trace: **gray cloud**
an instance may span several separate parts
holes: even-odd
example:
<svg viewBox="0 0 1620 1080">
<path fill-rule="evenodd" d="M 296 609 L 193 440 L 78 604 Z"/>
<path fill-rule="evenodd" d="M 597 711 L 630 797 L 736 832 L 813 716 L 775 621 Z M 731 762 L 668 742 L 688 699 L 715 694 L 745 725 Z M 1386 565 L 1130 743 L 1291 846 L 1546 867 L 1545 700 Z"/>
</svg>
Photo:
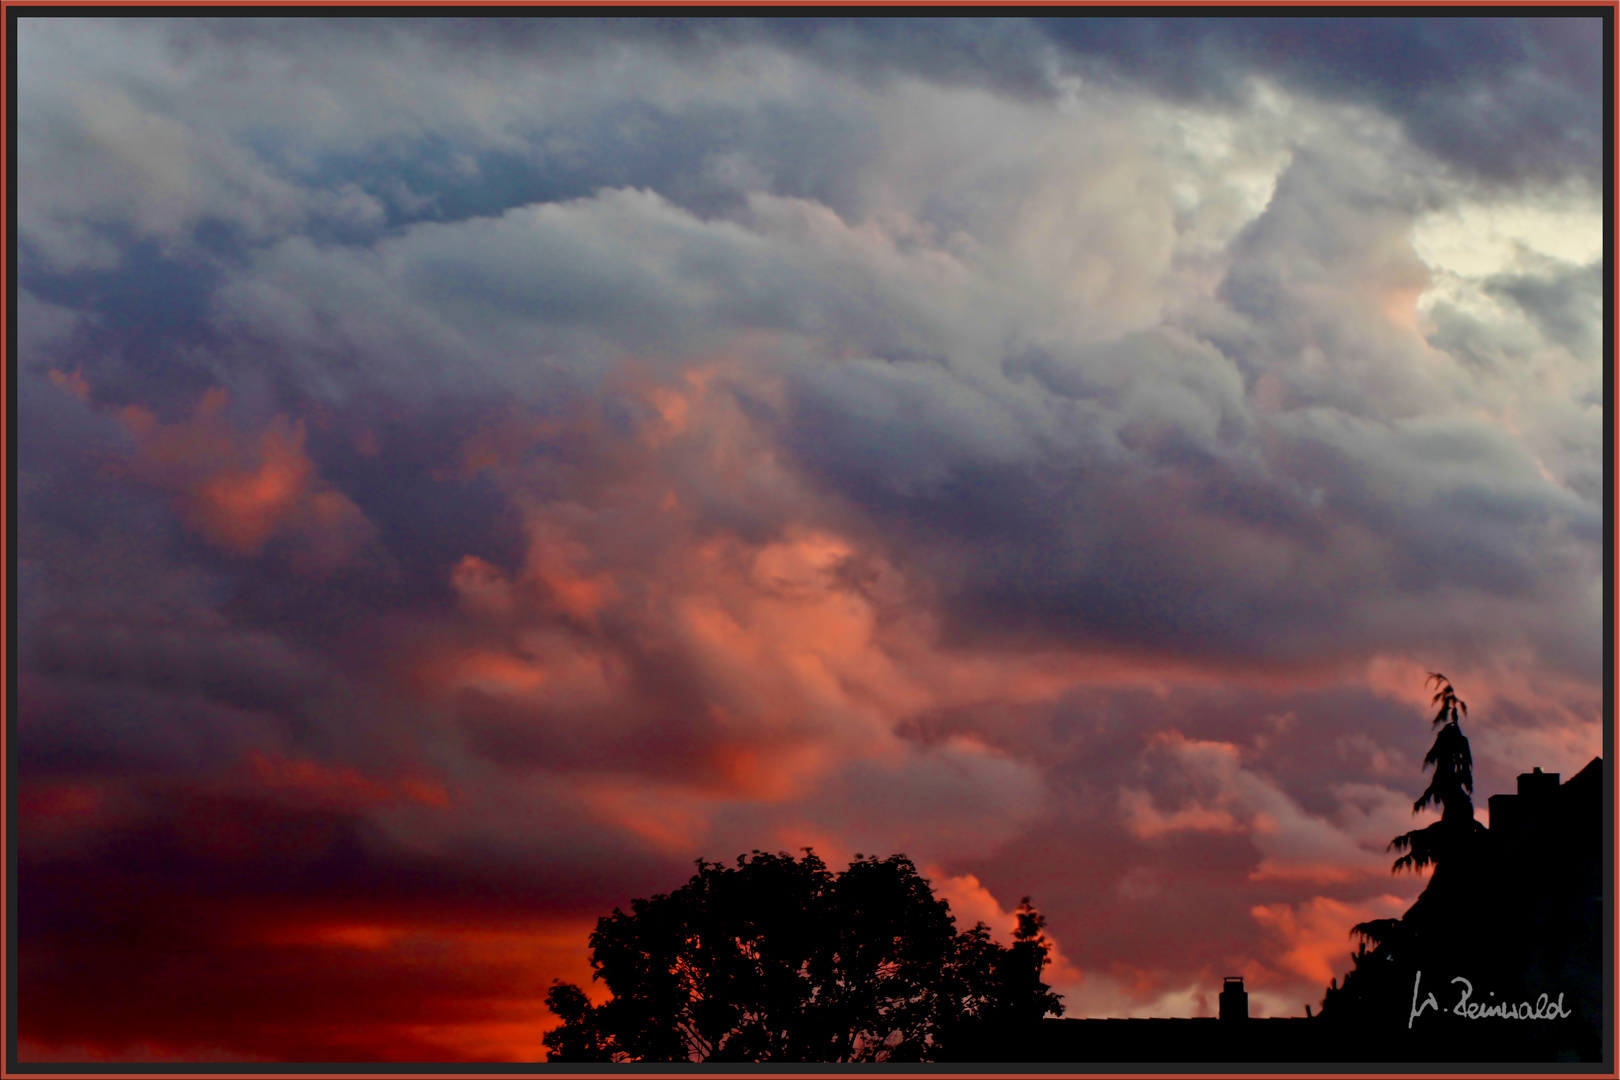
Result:
<svg viewBox="0 0 1620 1080">
<path fill-rule="evenodd" d="M 1535 323 L 1547 339 L 1562 345 L 1580 359 L 1596 359 L 1600 347 L 1602 264 L 1594 263 L 1587 266 L 1551 266 L 1541 273 L 1499 274 L 1487 280 L 1486 290 L 1515 302 Z"/>
<path fill-rule="evenodd" d="M 805 469 L 870 514 L 905 530 L 916 565 L 945 582 L 964 624 L 1013 633 L 1022 627 L 1142 648 L 1281 658 L 1337 643 L 1360 650 L 1413 636 L 1415 609 L 1444 624 L 1448 604 L 1470 594 L 1518 604 L 1580 563 L 1577 554 L 1550 555 L 1590 531 L 1593 509 L 1541 484 L 1531 455 L 1497 428 L 1447 414 L 1453 386 L 1429 373 L 1424 342 L 1389 319 L 1387 307 L 1430 281 L 1404 236 L 1436 195 L 1419 180 L 1391 189 L 1392 169 L 1350 164 L 1356 151 L 1297 150 L 1264 213 L 1234 238 L 1216 306 L 1193 307 L 1184 324 L 1078 345 L 1039 319 L 1040 304 L 996 292 L 994 256 L 852 225 L 800 201 L 756 197 L 745 221 L 703 221 L 649 193 L 623 191 L 467 223 L 419 225 L 368 253 L 293 241 L 270 250 L 220 294 L 235 327 L 272 337 L 331 401 L 343 367 L 371 371 L 366 384 L 421 394 L 429 385 L 490 398 L 508 386 L 527 396 L 601 384 L 618 356 L 653 352 L 688 364 L 740 334 L 769 331 L 807 344 L 778 350 L 772 362 L 790 387 L 787 442 Z M 976 305 L 973 325 L 945 297 Z"/>
<path fill-rule="evenodd" d="M 1595 185 L 1601 162 L 1601 120 L 1597 105 L 1601 71 L 1601 23 L 1596 19 L 1378 18 L 1044 19 L 1043 30 L 1083 62 L 1182 97 L 1242 97 L 1246 76 L 1257 73 L 1323 98 L 1369 104 L 1400 120 L 1413 141 L 1468 176 L 1508 183 L 1572 176 Z"/>
<path fill-rule="evenodd" d="M 430 40 L 487 60 L 491 55 L 540 57 L 551 63 L 599 59 L 628 50 L 665 50 L 683 63 L 712 63 L 743 45 L 776 49 L 872 85 L 902 75 L 949 85 L 970 85 L 1031 99 L 1052 97 L 1065 71 L 1127 80 L 1179 98 L 1241 101 L 1254 73 L 1326 99 L 1369 104 L 1400 120 L 1417 143 L 1468 175 L 1502 183 L 1572 175 L 1594 184 L 1601 161 L 1601 22 L 1595 18 L 1355 18 L 1326 19 L 1256 18 L 905 18 L 530 20 L 401 20 L 379 28 L 354 20 L 326 20 L 312 27 L 270 19 L 244 26 L 212 22 L 186 28 L 186 37 L 287 46 L 325 39 L 397 47 L 401 39 Z"/>
</svg>

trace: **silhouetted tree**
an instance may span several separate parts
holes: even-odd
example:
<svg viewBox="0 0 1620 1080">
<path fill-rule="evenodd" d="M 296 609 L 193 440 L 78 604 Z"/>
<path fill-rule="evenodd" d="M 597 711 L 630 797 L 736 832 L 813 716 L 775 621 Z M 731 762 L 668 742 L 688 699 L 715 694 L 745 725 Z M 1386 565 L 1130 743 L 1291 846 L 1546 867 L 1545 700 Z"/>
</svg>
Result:
<svg viewBox="0 0 1620 1080">
<path fill-rule="evenodd" d="M 1422 764 L 1435 772 L 1413 808 L 1414 815 L 1432 806 L 1441 809 L 1441 820 L 1393 838 L 1388 849 L 1403 852 L 1392 864 L 1392 873 L 1435 866 L 1437 875 L 1423 895 L 1442 908 L 1449 906 L 1452 891 L 1431 892 L 1439 880 L 1440 865 L 1460 861 L 1486 830 L 1475 820 L 1472 799 L 1472 760 L 1468 741 L 1461 731 L 1460 720 L 1468 709 L 1444 674 L 1430 673 L 1425 684 L 1435 686 L 1435 739 Z M 1403 981 L 1408 988 L 1419 950 L 1433 958 L 1437 947 L 1434 939 L 1420 950 L 1413 925 L 1407 918 L 1364 921 L 1351 928 L 1350 937 L 1361 939 L 1359 948 L 1353 955 L 1354 969 L 1346 974 L 1341 986 L 1335 978 L 1324 997 L 1322 1015 L 1364 1020 L 1369 1010 L 1392 1008 L 1401 998 Z"/>
<path fill-rule="evenodd" d="M 549 990 L 546 997 L 548 1008 L 564 1021 L 564 1025 L 545 1036 L 543 1042 L 550 1049 L 549 1060 L 567 1062 L 599 1061 L 606 1060 L 595 1025 L 588 1020 L 593 1008 L 587 996 L 577 985 L 557 982 Z"/>
<path fill-rule="evenodd" d="M 1448 679 L 1439 673 L 1431 673 L 1426 683 L 1436 685 L 1436 692 L 1431 702 L 1438 707 L 1432 723 L 1437 729 L 1435 741 L 1424 760 L 1424 768 L 1435 770 L 1428 787 L 1414 804 L 1414 815 L 1433 805 L 1441 809 L 1441 820 L 1423 829 L 1414 830 L 1394 838 L 1388 848 L 1406 853 L 1395 860 L 1391 872 L 1407 869 L 1418 871 L 1461 849 L 1484 830 L 1475 819 L 1471 795 L 1473 788 L 1469 742 L 1460 729 L 1460 717 L 1467 714 L 1466 704 L 1458 697 Z"/>
<path fill-rule="evenodd" d="M 1510 815 L 1487 830 L 1473 818 L 1471 753 L 1459 725 L 1468 710 L 1444 675 L 1430 674 L 1435 689 L 1435 741 L 1423 764 L 1435 772 L 1413 811 L 1439 806 L 1440 821 L 1396 838 L 1390 846 L 1403 851 L 1392 872 L 1432 866 L 1435 871 L 1420 895 L 1402 917 L 1366 921 L 1351 928 L 1362 944 L 1352 957 L 1353 969 L 1329 983 L 1320 1015 L 1350 1052 L 1382 1054 L 1384 1060 L 1470 1060 L 1535 1061 L 1600 1059 L 1604 980 L 1600 977 L 1603 887 L 1601 870 L 1602 772 L 1599 758 L 1516 817 Z M 1517 1005 L 1528 1014 L 1532 1003 L 1567 993 L 1573 1015 L 1490 1025 L 1454 1013 L 1455 977 L 1467 980 L 1482 1007 Z"/>
<path fill-rule="evenodd" d="M 1438 730 L 1423 763 L 1425 771 L 1433 767 L 1434 775 L 1413 808 L 1414 815 L 1432 806 L 1441 809 L 1441 820 L 1393 838 L 1388 848 L 1404 853 L 1393 862 L 1392 873 L 1435 866 L 1436 874 L 1413 911 L 1401 919 L 1376 919 L 1354 925 L 1349 936 L 1360 939 L 1359 949 L 1351 956 L 1355 967 L 1345 975 L 1342 985 L 1335 980 L 1324 997 L 1322 1015 L 1362 1021 L 1380 1010 L 1408 1009 L 1404 995 L 1409 995 L 1412 976 L 1423 964 L 1418 958 L 1426 955 L 1431 963 L 1452 961 L 1445 935 L 1420 935 L 1411 917 L 1420 905 L 1445 911 L 1455 899 L 1453 889 L 1434 890 L 1441 882 L 1440 867 L 1463 863 L 1485 830 L 1475 819 L 1472 801 L 1472 760 L 1468 741 L 1461 731 L 1460 720 L 1468 710 L 1444 674 L 1430 673 L 1425 684 L 1436 687 L 1432 703 L 1437 710 L 1431 724 Z M 1459 915 L 1452 911 L 1448 923 L 1460 928 Z"/>
<path fill-rule="evenodd" d="M 1012 946 L 998 946 L 982 923 L 958 934 L 948 908 L 904 856 L 858 858 L 841 874 L 833 874 L 809 848 L 801 860 L 784 853 L 740 856 L 734 868 L 699 860 L 697 874 L 678 891 L 639 900 L 600 919 L 590 939 L 595 977 L 604 981 L 614 996 L 594 1007 L 578 987 L 560 982 L 548 993 L 548 1007 L 565 1022 L 543 1038 L 553 1061 L 947 1061 L 953 1049 L 993 1025 L 1035 1020 L 1063 1010 L 1059 998 L 1039 979 L 1050 949 L 1041 932 L 1045 921 L 1025 897 L 1018 910 L 1019 925 Z"/>
</svg>

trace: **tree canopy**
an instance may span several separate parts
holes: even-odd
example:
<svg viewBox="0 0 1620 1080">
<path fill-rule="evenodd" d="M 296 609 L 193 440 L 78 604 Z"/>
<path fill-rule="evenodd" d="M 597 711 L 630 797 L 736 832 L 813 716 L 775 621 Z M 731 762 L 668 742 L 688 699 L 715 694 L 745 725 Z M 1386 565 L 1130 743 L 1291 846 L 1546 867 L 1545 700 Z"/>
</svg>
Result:
<svg viewBox="0 0 1620 1080">
<path fill-rule="evenodd" d="M 548 993 L 548 1006 L 564 1023 L 544 1037 L 551 1061 L 668 1061 L 805 1062 L 945 1060 L 985 1032 L 1063 1012 L 1060 997 L 1040 980 L 1050 949 L 1042 934 L 1044 919 L 1024 897 L 1012 945 L 999 945 L 983 922 L 958 933 L 948 907 L 904 855 L 857 857 L 843 873 L 833 873 L 808 847 L 800 860 L 786 853 L 739 856 L 735 868 L 699 860 L 695 876 L 675 892 L 632 901 L 629 913 L 618 908 L 600 919 L 590 939 L 594 972 L 613 996 L 596 1006 L 578 986 L 558 982 Z"/>
</svg>

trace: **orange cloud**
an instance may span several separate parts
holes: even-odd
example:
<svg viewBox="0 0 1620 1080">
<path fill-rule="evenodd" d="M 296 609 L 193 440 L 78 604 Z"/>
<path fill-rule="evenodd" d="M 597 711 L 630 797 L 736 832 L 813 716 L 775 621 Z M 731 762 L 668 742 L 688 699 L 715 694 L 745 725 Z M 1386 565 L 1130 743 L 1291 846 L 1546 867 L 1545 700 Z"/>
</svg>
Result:
<svg viewBox="0 0 1620 1080">
<path fill-rule="evenodd" d="M 471 687 L 494 693 L 522 693 L 534 690 L 547 682 L 548 677 L 545 668 L 533 661 L 508 654 L 492 652 L 470 652 L 449 662 L 450 678 L 455 685 Z"/>
<path fill-rule="evenodd" d="M 804 796 L 832 771 L 855 760 L 877 759 L 898 768 L 918 749 L 894 734 L 899 721 L 918 711 L 986 700 L 1049 700 L 1098 671 L 1059 654 L 976 656 L 941 651 L 936 626 L 897 568 L 871 545 L 833 526 L 737 399 L 740 380 L 752 399 L 771 400 L 776 388 L 721 358 L 672 383 L 630 372 L 617 381 L 615 392 L 643 406 L 635 439 L 603 439 L 598 407 L 564 421 L 504 415 L 469 440 L 463 451 L 464 473 L 488 472 L 522 515 L 527 550 L 516 567 L 502 567 L 469 553 L 448 572 L 467 621 L 423 650 L 410 669 L 419 687 L 436 695 L 468 688 L 503 699 L 502 732 L 521 740 L 522 708 L 533 707 L 537 733 L 587 711 L 624 752 L 613 755 L 629 775 L 637 771 L 634 726 L 655 722 L 664 708 L 637 678 L 650 654 L 679 669 L 702 696 L 691 769 L 684 786 L 695 798 L 779 803 Z M 717 504 L 754 507 L 782 524 L 759 535 L 711 527 L 709 509 Z M 618 814 L 627 829 L 647 833 L 640 812 Z M 536 452 L 555 444 L 574 449 L 565 455 Z M 661 838 L 690 833 L 684 824 Z"/>
<path fill-rule="evenodd" d="M 832 748 L 818 742 L 802 742 L 796 745 L 779 746 L 721 745 L 713 756 L 730 795 L 760 802 L 781 802 L 801 797 L 808 793 L 814 781 L 829 772 L 837 763 Z"/>
<path fill-rule="evenodd" d="M 500 646 L 484 644 L 468 645 L 452 638 L 428 644 L 410 665 L 409 681 L 419 692 L 439 696 L 470 689 L 489 696 L 529 704 L 596 712 L 615 703 L 625 704 L 613 670 L 615 658 L 597 642 L 563 628 L 541 625 L 521 629 Z"/>
<path fill-rule="evenodd" d="M 800 834 L 840 847 L 875 824 L 808 814 L 798 806 L 845 770 L 873 763 L 903 779 L 931 750 L 895 734 L 908 717 L 984 704 L 1049 702 L 1081 686 L 1169 688 L 1231 682 L 1232 672 L 1149 657 L 1063 650 L 992 651 L 949 647 L 918 584 L 778 460 L 772 440 L 738 404 L 738 386 L 770 396 L 759 380 L 718 359 L 693 378 L 624 377 L 614 392 L 640 406 L 630 438 L 606 438 L 599 406 L 565 420 L 504 416 L 464 446 L 464 471 L 487 473 L 521 514 L 528 545 L 522 559 L 503 567 L 469 554 L 448 570 L 464 616 L 412 665 L 424 689 L 438 697 L 473 688 L 461 717 L 536 769 L 572 760 L 592 772 L 578 796 L 593 815 L 663 853 L 692 855 L 741 833 L 741 820 L 796 847 Z M 1247 759 L 1238 744 L 1166 736 L 1154 744 L 1163 761 L 1194 782 L 1175 803 L 1155 784 L 1119 795 L 1124 824 L 1140 838 L 1185 831 L 1247 834 L 1255 846 L 1250 881 L 1329 882 L 1389 873 L 1381 822 L 1309 813 Z M 749 529 L 716 527 L 715 507 L 759 510 Z M 683 717 L 669 716 L 660 677 L 678 669 Z M 1331 672 L 1272 674 L 1279 688 L 1327 684 Z M 671 740 L 680 740 L 681 771 L 667 770 Z M 1272 685 L 1258 673 L 1244 673 L 1245 683 Z M 942 843 L 938 820 L 926 835 Z M 641 745 L 662 746 L 656 760 Z"/>
<path fill-rule="evenodd" d="M 1145 839 L 1180 831 L 1241 832 L 1243 827 L 1228 810 L 1194 805 L 1182 808 L 1170 813 L 1163 813 L 1156 808 L 1149 792 L 1136 789 L 1123 789 L 1120 794 L 1120 804 L 1127 828 L 1135 835 Z"/>
<path fill-rule="evenodd" d="M 274 536 L 285 535 L 298 540 L 302 564 L 312 569 L 328 569 L 352 558 L 374 529 L 354 502 L 321 480 L 305 451 L 305 425 L 278 414 L 256 435 L 237 432 L 225 417 L 226 391 L 215 387 L 203 396 L 191 418 L 164 426 L 151 411 L 132 404 L 117 413 L 137 444 L 129 466 L 137 478 L 171 492 L 185 526 L 214 544 L 242 555 L 257 556 Z"/>
<path fill-rule="evenodd" d="M 923 873 L 930 881 L 936 895 L 949 903 L 959 931 L 981 922 L 991 929 L 993 938 L 1003 944 L 1011 944 L 1018 923 L 1016 906 L 1004 909 L 994 895 L 972 874 L 956 876 L 945 875 L 935 867 L 923 867 Z M 1084 974 L 1063 952 L 1061 945 L 1049 930 L 1042 932 L 1049 946 L 1048 961 L 1042 976 L 1043 980 L 1061 992 L 1063 987 L 1077 987 L 1084 981 Z M 1035 907 L 1040 908 L 1038 897 Z"/>
<path fill-rule="evenodd" d="M 654 785 L 643 782 L 603 779 L 582 782 L 575 789 L 582 803 L 600 820 L 624 830 L 655 850 L 681 856 L 696 851 L 707 835 L 713 809 L 710 801 L 678 785 Z"/>
<path fill-rule="evenodd" d="M 1352 947 L 1348 929 L 1355 924 L 1373 919 L 1398 917 L 1412 902 L 1387 893 L 1361 903 L 1344 902 L 1327 896 L 1318 896 L 1302 904 L 1276 903 L 1251 907 L 1251 915 L 1271 938 L 1271 962 L 1273 966 L 1322 987 L 1350 966 Z"/>
<path fill-rule="evenodd" d="M 333 766 L 310 760 L 273 757 L 254 751 L 248 758 L 247 769 L 260 787 L 328 808 L 357 809 L 406 801 L 437 808 L 450 807 L 451 799 L 444 786 L 435 780 L 419 777 L 406 777 L 392 782 L 367 777 L 347 766 Z"/>
<path fill-rule="evenodd" d="M 525 569 L 526 577 L 542 586 L 563 613 L 585 622 L 593 622 L 604 605 L 619 594 L 610 572 L 592 572 L 588 569 L 593 561 L 590 548 L 584 543 L 570 535 L 565 525 L 548 515 L 536 513 L 528 521 L 529 547 Z"/>
</svg>

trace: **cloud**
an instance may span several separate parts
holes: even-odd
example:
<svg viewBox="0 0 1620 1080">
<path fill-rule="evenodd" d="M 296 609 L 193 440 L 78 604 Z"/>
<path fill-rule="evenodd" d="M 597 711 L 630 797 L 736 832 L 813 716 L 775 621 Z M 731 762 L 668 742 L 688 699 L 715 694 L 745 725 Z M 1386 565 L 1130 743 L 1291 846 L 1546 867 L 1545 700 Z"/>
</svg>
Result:
<svg viewBox="0 0 1620 1080">
<path fill-rule="evenodd" d="M 1120 80 L 1180 99 L 1240 100 L 1255 73 L 1322 98 L 1370 105 L 1399 118 L 1413 140 L 1455 167 L 1494 181 L 1517 181 L 1572 172 L 1594 181 L 1601 143 L 1595 99 L 1601 75 L 1600 21 L 1536 18 L 1171 20 L 1147 18 L 832 19 L 546 20 L 518 23 L 496 20 L 399 21 L 386 28 L 361 28 L 335 19 L 313 27 L 271 19 L 236 26 L 203 20 L 173 32 L 188 51 L 206 55 L 205 44 L 224 45 L 238 55 L 339 41 L 351 52 L 388 54 L 434 46 L 441 57 L 486 65 L 528 56 L 553 65 L 586 64 L 628 54 L 670 62 L 716 66 L 759 50 L 777 51 L 837 75 L 879 88 L 900 77 L 948 86 L 982 88 L 1028 100 L 1050 99 L 1074 77 Z"/>
<path fill-rule="evenodd" d="M 29 248 L 49 270 L 108 269 L 119 262 L 119 234 L 154 239 L 167 246 L 182 243 L 207 222 L 226 222 L 254 240 L 316 219 L 365 228 L 382 222 L 381 202 L 351 184 L 311 192 L 261 159 L 250 146 L 213 127 L 144 103 L 108 79 L 61 84 L 42 72 L 109 62 L 115 78 L 134 79 L 164 72 L 161 45 L 139 29 L 125 37 L 122 55 L 113 57 L 98 34 L 80 25 L 53 31 L 31 26 L 23 54 L 30 94 L 18 120 L 26 151 L 18 164 L 22 186 L 29 193 L 20 200 L 21 228 Z"/>
<path fill-rule="evenodd" d="M 26 363 L 31 363 L 48 350 L 71 338 L 80 323 L 81 315 L 71 310 L 45 301 L 26 290 L 19 290 L 18 300 L 19 356 Z M 68 377 L 63 372 L 60 377 Z"/>
<path fill-rule="evenodd" d="M 1100 69 L 1178 96 L 1240 98 L 1246 77 L 1256 73 L 1277 79 L 1297 91 L 1374 106 L 1399 119 L 1412 140 L 1466 175 L 1507 183 L 1575 175 L 1590 184 L 1595 180 L 1600 145 L 1594 95 L 1599 81 L 1600 27 L 1596 20 L 1512 19 L 1373 19 L 1358 17 L 1324 21 L 1283 18 L 1172 20 L 1156 19 L 1042 20 L 1042 29 L 1080 61 L 1080 70 Z"/>
<path fill-rule="evenodd" d="M 255 780 L 266 788 L 301 804 L 318 806 L 359 807 L 408 800 L 434 807 L 449 806 L 449 798 L 443 787 L 435 781 L 409 776 L 390 782 L 366 777 L 349 768 L 328 766 L 316 761 L 275 759 L 255 752 L 249 755 L 249 768 Z"/>
<path fill-rule="evenodd" d="M 990 929 L 993 939 L 1004 945 L 1012 944 L 1019 926 L 1018 905 L 1003 910 L 1000 902 L 971 874 L 954 877 L 944 876 L 934 869 L 924 867 L 924 876 L 928 877 L 936 896 L 948 902 L 958 930 L 965 930 L 981 922 Z M 1054 987 L 1079 985 L 1085 977 L 1063 952 L 1060 944 L 1044 929 L 1042 935 L 1048 946 L 1047 966 L 1043 969 L 1042 980 Z"/>
<path fill-rule="evenodd" d="M 1346 904 L 1328 897 L 1318 896 L 1301 905 L 1276 904 L 1256 906 L 1252 913 L 1256 921 L 1276 940 L 1277 962 L 1284 969 L 1323 987 L 1350 966 L 1352 950 L 1349 945 L 1348 927 L 1373 919 L 1398 917 L 1408 905 L 1399 897 L 1383 896 L 1362 904 Z"/>
<path fill-rule="evenodd" d="M 308 567 L 327 570 L 353 557 L 374 529 L 353 501 L 320 480 L 304 450 L 306 431 L 303 421 L 290 422 L 285 415 L 274 416 L 257 437 L 241 438 L 223 414 L 229 395 L 218 389 L 206 393 L 190 419 L 166 425 L 141 406 L 126 406 L 119 416 L 136 442 L 129 469 L 138 480 L 175 493 L 179 514 L 186 525 L 210 542 L 241 555 L 257 556 L 274 536 L 288 535 L 300 543 L 302 560 Z"/>
<path fill-rule="evenodd" d="M 1173 812 L 1160 811 L 1148 791 L 1130 788 L 1120 790 L 1120 807 L 1128 829 L 1144 841 L 1182 831 L 1246 834 L 1260 858 L 1250 873 L 1252 880 L 1294 880 L 1331 883 L 1353 880 L 1356 876 L 1385 872 L 1385 858 L 1364 846 L 1365 839 L 1383 845 L 1382 835 L 1367 836 L 1366 825 L 1387 826 L 1389 813 L 1378 814 L 1372 823 L 1365 803 L 1382 809 L 1404 800 L 1397 794 L 1371 784 L 1337 788 L 1343 818 L 1347 814 L 1359 827 L 1352 833 L 1339 823 L 1305 812 L 1299 804 L 1263 777 L 1242 766 L 1239 748 L 1228 743 L 1186 739 L 1173 731 L 1157 736 L 1149 755 L 1162 756 L 1178 773 L 1170 783 L 1191 786 L 1191 798 Z"/>
<path fill-rule="evenodd" d="M 960 321 L 925 290 L 988 298 L 989 264 L 945 249 L 906 253 L 893 230 L 843 222 L 798 202 L 756 197 L 750 224 L 704 223 L 644 192 L 617 192 L 468 225 L 418 227 L 383 245 L 381 260 L 293 242 L 223 292 L 237 325 L 274 333 L 302 365 L 337 351 L 391 360 L 342 390 L 323 372 L 315 385 L 326 398 L 370 383 L 419 397 L 447 378 L 446 355 L 484 375 L 459 380 L 458 392 L 587 392 L 611 371 L 613 353 L 643 353 L 657 336 L 666 355 L 698 357 L 752 333 L 751 353 L 785 378 L 785 444 L 812 478 L 835 487 L 892 530 L 952 534 L 984 553 L 965 567 L 937 540 L 917 549 L 932 576 L 959 576 L 954 603 L 966 623 L 1134 639 L 1257 655 L 1330 629 L 1319 620 L 1367 579 L 1392 527 L 1427 572 L 1451 573 L 1460 589 L 1510 595 L 1537 573 L 1477 518 L 1510 513 L 1532 529 L 1584 528 L 1591 511 L 1547 489 L 1518 436 L 1480 418 L 1412 415 L 1413 403 L 1447 392 L 1446 380 L 1420 375 L 1442 359 L 1384 310 L 1396 295 L 1416 297 L 1424 267 L 1397 233 L 1412 216 L 1396 204 L 1329 227 L 1314 188 L 1329 166 L 1294 164 L 1265 213 L 1236 246 L 1241 255 L 1223 287 L 1238 319 L 1267 329 L 1247 342 L 1214 325 L 1144 331 L 1081 350 L 1054 342 L 1003 351 L 1000 374 L 986 373 L 973 336 L 949 345 Z M 1529 481 L 1522 493 L 1477 489 L 1459 474 L 1424 477 L 1426 458 L 1383 458 L 1391 418 L 1421 443 L 1438 424 L 1452 426 L 1459 453 L 1492 455 L 1492 487 L 1517 470 Z M 544 324 L 594 361 L 584 366 L 521 356 L 515 330 L 497 330 L 508 315 L 516 326 Z M 1273 643 L 1232 634 L 1235 610 L 1262 608 L 1292 628 Z M 1143 598 L 1186 591 L 1210 597 L 1171 627 Z M 1331 628 L 1361 624 L 1368 639 L 1399 631 L 1413 605 L 1401 601 L 1402 619 L 1343 611 Z M 1423 492 L 1393 521 L 1387 486 L 1370 490 L 1362 472 Z M 1423 592 L 1416 577 L 1400 574 L 1366 592 L 1367 599 Z M 1109 507 L 1106 517 L 1077 521 L 1057 508 L 1094 503 Z M 1280 286 L 1273 263 L 1328 278 Z M 640 244 L 633 264 L 617 259 L 632 221 Z M 379 296 L 394 319 L 356 319 Z M 854 275 L 868 281 L 856 303 L 841 283 Z M 1177 548 L 1177 538 L 1194 536 L 1201 560 Z M 1054 585 L 1040 599 L 1018 595 L 1034 583 Z M 1302 244 L 1295 221 L 1325 234 Z M 1439 503 L 1453 509 L 1440 526 L 1427 510 Z M 522 283 L 522 289 L 487 312 L 482 306 Z M 1465 558 L 1433 560 L 1436 544 Z M 896 340 L 881 325 L 915 328 Z"/>
</svg>

